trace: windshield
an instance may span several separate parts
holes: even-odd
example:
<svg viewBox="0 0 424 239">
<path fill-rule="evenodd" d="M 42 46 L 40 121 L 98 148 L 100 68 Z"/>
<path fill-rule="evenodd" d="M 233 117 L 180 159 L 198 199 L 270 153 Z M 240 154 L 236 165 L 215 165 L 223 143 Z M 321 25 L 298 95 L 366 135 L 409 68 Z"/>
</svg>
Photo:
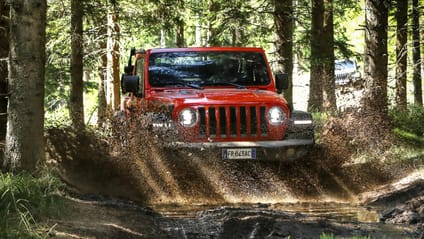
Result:
<svg viewBox="0 0 424 239">
<path fill-rule="evenodd" d="M 335 70 L 338 71 L 350 69 L 356 70 L 356 67 L 355 62 L 354 62 L 351 60 L 339 60 L 335 62 Z"/>
<path fill-rule="evenodd" d="M 255 52 L 244 52 L 230 51 L 220 52 L 210 51 L 208 52 L 177 52 L 153 53 L 150 55 L 148 72 L 149 76 L 149 83 L 154 87 L 181 86 L 186 86 L 183 83 L 205 86 L 215 85 L 222 86 L 231 86 L 268 85 L 270 81 L 267 68 L 262 54 Z"/>
</svg>

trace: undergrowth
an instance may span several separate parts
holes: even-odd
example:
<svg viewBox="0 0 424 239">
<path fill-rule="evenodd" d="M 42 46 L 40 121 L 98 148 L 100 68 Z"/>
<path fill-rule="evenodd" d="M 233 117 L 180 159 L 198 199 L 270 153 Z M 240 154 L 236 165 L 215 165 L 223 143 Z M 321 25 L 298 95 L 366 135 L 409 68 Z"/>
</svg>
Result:
<svg viewBox="0 0 424 239">
<path fill-rule="evenodd" d="M 415 160 L 419 164 L 423 164 L 424 162 L 424 107 L 420 106 L 413 105 L 409 105 L 407 111 L 403 112 L 392 109 L 389 115 L 392 122 L 393 132 L 395 142 L 391 148 L 390 152 L 393 156 L 390 158 L 395 158 L 401 160 Z"/>
<path fill-rule="evenodd" d="M 400 130 L 407 132 L 423 137 L 424 135 L 424 106 L 409 105 L 407 111 L 399 111 L 395 109 L 391 109 L 389 113 L 394 127 Z"/>
<path fill-rule="evenodd" d="M 63 186 L 59 179 L 52 175 L 51 171 L 45 170 L 37 177 L 27 174 L 22 174 L 0 173 L 0 238 L 4 239 L 13 238 L 45 238 L 46 234 L 37 223 L 43 218 L 53 214 L 60 213 L 64 207 L 59 198 L 57 193 Z"/>
</svg>

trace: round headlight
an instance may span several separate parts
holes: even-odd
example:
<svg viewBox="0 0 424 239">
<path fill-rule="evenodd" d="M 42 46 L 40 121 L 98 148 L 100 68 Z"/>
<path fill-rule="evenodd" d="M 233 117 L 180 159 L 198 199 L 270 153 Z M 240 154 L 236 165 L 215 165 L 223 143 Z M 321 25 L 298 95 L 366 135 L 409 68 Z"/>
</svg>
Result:
<svg viewBox="0 0 424 239">
<path fill-rule="evenodd" d="M 198 120 L 197 111 L 191 108 L 186 108 L 182 110 L 181 110 L 178 116 L 178 120 L 180 124 L 186 127 L 192 127 L 196 125 Z"/>
<path fill-rule="evenodd" d="M 275 107 L 271 107 L 268 112 L 268 117 L 269 123 L 275 125 L 279 125 L 283 123 L 285 121 L 286 117 L 285 113 L 284 112 L 280 107 L 274 106 Z"/>
</svg>

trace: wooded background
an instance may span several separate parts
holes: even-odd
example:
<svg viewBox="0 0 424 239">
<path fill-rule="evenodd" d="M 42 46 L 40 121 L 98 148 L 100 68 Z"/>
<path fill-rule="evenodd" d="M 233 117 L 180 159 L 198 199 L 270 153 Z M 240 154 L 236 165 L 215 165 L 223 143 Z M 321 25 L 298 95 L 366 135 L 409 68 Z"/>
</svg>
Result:
<svg viewBox="0 0 424 239">
<path fill-rule="evenodd" d="M 310 74 L 308 110 L 334 114 L 337 110 L 335 91 L 334 59 L 352 58 L 361 63 L 365 84 L 365 95 L 361 107 L 365 115 L 374 115 L 363 119 L 387 126 L 389 106 L 406 112 L 408 103 L 422 106 L 422 39 L 424 35 L 422 20 L 424 0 L 261 0 L 257 1 L 189 0 L 100 0 L 94 1 L 72 0 L 0 0 L 0 137 L 5 140 L 5 155 L 2 167 L 8 170 L 34 170 L 38 161 L 44 160 L 44 148 L 43 131 L 47 119 L 54 116 L 55 120 L 83 131 L 87 122 L 94 117 L 99 127 L 104 126 L 108 113 L 118 109 L 120 98 L 119 79 L 130 48 L 176 47 L 195 46 L 249 46 L 262 47 L 266 50 L 274 71 L 283 71 L 289 74 L 290 87 L 284 94 L 290 103 L 293 99 L 293 85 L 301 74 Z M 387 127 L 375 127 L 377 135 L 389 133 Z"/>
</svg>

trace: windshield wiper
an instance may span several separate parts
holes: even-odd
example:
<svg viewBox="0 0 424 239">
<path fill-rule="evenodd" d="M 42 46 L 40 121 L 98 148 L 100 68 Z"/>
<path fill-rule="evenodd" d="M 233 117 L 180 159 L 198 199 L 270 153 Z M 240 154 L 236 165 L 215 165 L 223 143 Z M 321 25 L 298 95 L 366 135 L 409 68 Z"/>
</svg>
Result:
<svg viewBox="0 0 424 239">
<path fill-rule="evenodd" d="M 207 82 L 202 82 L 201 85 L 229 85 L 234 86 L 238 89 L 246 89 L 247 87 L 242 85 L 230 82 L 224 81 L 209 81 Z"/>
<path fill-rule="evenodd" d="M 203 90 L 203 88 L 197 84 L 189 83 L 191 82 L 179 81 L 173 81 L 171 82 L 167 82 L 166 85 L 171 86 L 171 85 L 174 86 L 179 86 L 188 87 L 196 89 Z"/>
</svg>

